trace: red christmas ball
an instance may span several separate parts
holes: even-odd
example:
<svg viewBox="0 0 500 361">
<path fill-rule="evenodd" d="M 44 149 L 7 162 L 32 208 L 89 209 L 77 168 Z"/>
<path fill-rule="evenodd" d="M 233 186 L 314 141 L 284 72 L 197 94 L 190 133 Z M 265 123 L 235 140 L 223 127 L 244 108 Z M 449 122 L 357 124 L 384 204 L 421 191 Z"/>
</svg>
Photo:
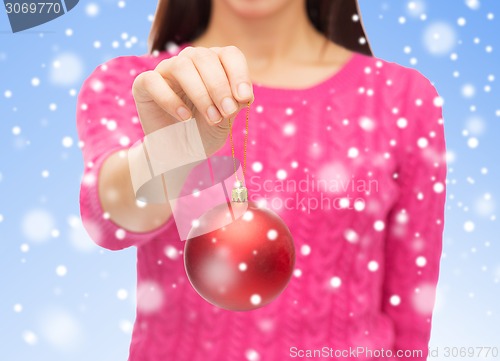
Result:
<svg viewBox="0 0 500 361">
<path fill-rule="evenodd" d="M 293 239 L 288 228 L 278 215 L 268 209 L 259 207 L 254 202 L 221 204 L 200 217 L 198 226 L 189 233 L 184 250 L 185 269 L 190 282 L 196 291 L 207 301 L 221 308 L 234 311 L 245 311 L 259 308 L 273 301 L 286 287 L 291 277 L 295 261 L 295 251 Z M 231 214 L 229 210 L 231 206 L 235 209 L 248 206 L 243 215 L 229 223 L 223 221 Z M 213 224 L 228 224 L 218 229 L 206 232 L 202 231 L 213 229 Z"/>
</svg>

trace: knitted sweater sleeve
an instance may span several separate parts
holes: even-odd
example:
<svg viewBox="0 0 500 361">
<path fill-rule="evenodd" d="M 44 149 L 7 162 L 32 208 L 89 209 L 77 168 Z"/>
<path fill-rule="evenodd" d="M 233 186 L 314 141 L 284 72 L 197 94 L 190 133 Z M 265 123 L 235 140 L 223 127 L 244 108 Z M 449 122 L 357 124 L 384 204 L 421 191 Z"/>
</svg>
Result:
<svg viewBox="0 0 500 361">
<path fill-rule="evenodd" d="M 80 211 L 83 225 L 94 242 L 107 249 L 118 250 L 132 246 L 139 246 L 153 239 L 167 228 L 171 227 L 173 222 L 172 218 L 162 226 L 150 232 L 140 233 L 122 229 L 103 211 L 98 192 L 98 180 L 101 167 L 105 160 L 113 153 L 121 150 L 125 151 L 138 140 L 144 136 L 138 117 L 132 94 L 132 85 L 135 78 L 140 72 L 148 70 L 144 58 L 133 56 L 115 58 L 97 67 L 83 83 L 78 96 L 76 115 L 77 128 L 84 161 L 84 170 L 80 190 Z"/>
<path fill-rule="evenodd" d="M 395 177 L 400 190 L 398 200 L 390 213 L 387 226 L 385 270 L 382 305 L 383 312 L 387 314 L 394 324 L 395 334 L 394 353 L 398 350 L 418 351 L 406 359 L 413 360 L 426 360 L 431 327 L 431 320 L 435 299 L 435 290 L 438 279 L 444 221 L 446 165 L 445 160 L 445 144 L 441 104 L 437 91 L 429 80 L 415 70 L 411 70 L 409 83 L 406 92 L 407 105 L 402 120 L 398 121 L 399 143 L 399 168 Z"/>
</svg>

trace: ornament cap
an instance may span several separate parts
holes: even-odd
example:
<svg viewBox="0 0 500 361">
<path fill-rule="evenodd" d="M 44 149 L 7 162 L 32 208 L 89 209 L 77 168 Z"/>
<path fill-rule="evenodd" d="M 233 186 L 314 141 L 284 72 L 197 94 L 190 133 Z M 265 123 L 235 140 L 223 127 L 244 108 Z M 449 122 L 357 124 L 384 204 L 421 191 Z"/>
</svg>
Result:
<svg viewBox="0 0 500 361">
<path fill-rule="evenodd" d="M 236 202 L 240 203 L 249 201 L 248 200 L 248 195 L 247 188 L 243 186 L 241 181 L 238 181 L 232 191 L 232 202 Z"/>
</svg>

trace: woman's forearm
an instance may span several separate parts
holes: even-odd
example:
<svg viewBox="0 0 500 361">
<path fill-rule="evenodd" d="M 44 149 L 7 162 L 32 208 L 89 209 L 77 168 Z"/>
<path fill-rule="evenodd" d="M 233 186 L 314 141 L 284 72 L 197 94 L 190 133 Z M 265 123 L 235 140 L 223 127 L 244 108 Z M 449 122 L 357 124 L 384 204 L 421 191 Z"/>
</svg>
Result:
<svg viewBox="0 0 500 361">
<path fill-rule="evenodd" d="M 155 204 L 138 204 L 135 197 L 131 180 L 128 160 L 126 151 L 121 150 L 111 154 L 104 162 L 99 172 L 98 181 L 98 191 L 99 197 L 103 210 L 109 214 L 109 219 L 125 230 L 132 232 L 149 232 L 159 227 L 169 220 L 172 214 L 171 208 L 169 203 Z"/>
</svg>

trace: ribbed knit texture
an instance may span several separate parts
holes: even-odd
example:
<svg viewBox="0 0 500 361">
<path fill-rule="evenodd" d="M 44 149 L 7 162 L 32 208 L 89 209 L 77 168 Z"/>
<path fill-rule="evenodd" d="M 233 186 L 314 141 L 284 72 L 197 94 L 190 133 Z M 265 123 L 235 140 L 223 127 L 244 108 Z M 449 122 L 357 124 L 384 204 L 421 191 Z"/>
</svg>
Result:
<svg viewBox="0 0 500 361">
<path fill-rule="evenodd" d="M 433 85 L 417 71 L 380 59 L 356 53 L 340 70 L 315 86 L 304 89 L 279 89 L 254 84 L 255 101 L 251 108 L 248 150 L 247 186 L 252 199 L 266 198 L 268 205 L 284 219 L 293 235 L 297 252 L 296 269 L 287 289 L 272 304 L 251 312 L 232 312 L 219 309 L 204 301 L 189 284 L 184 268 L 182 254 L 184 243 L 180 241 L 173 219 L 153 232 L 137 233 L 122 230 L 105 215 L 98 197 L 97 181 L 101 164 L 112 152 L 127 148 L 143 136 L 131 91 L 133 80 L 140 72 L 154 68 L 161 60 L 176 54 L 178 50 L 154 55 L 118 57 L 96 68 L 83 85 L 78 98 L 77 123 L 85 164 L 80 200 L 83 223 L 93 240 L 104 248 L 115 250 L 137 246 L 138 298 L 137 315 L 130 350 L 129 361 L 236 361 L 243 360 L 278 361 L 292 359 L 296 350 L 347 350 L 363 346 L 370 350 L 423 350 L 423 356 L 405 358 L 411 360 L 426 360 L 442 243 L 446 167 L 441 101 Z M 241 111 L 235 122 L 236 156 L 242 158 L 244 115 Z M 230 155 L 230 149 L 227 143 L 218 154 Z M 314 359 L 336 359 L 325 355 Z"/>
</svg>

